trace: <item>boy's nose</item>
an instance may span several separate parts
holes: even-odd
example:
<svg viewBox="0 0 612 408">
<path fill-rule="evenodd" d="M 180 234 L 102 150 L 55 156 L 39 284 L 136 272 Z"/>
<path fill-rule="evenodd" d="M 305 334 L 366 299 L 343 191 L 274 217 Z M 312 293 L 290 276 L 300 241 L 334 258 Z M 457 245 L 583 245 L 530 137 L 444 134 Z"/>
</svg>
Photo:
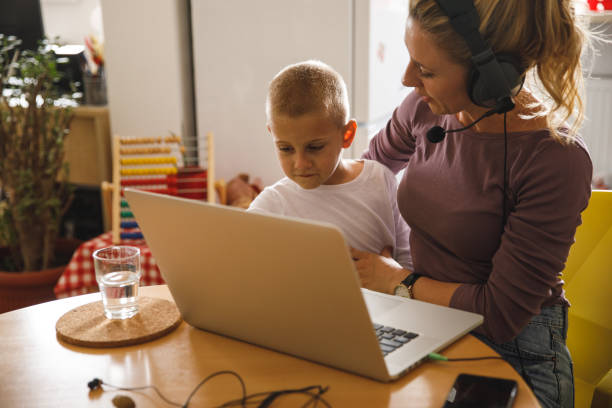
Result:
<svg viewBox="0 0 612 408">
<path fill-rule="evenodd" d="M 311 161 L 307 158 L 305 154 L 299 153 L 298 153 L 295 158 L 294 167 L 299 170 L 300 169 L 306 169 L 310 167 L 311 167 Z"/>
</svg>

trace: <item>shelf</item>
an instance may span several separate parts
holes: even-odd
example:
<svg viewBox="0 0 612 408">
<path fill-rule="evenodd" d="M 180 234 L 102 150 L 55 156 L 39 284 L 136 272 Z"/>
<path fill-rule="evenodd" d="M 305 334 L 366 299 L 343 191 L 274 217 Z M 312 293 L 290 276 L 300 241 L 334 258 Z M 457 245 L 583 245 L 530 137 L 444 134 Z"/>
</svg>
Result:
<svg viewBox="0 0 612 408">
<path fill-rule="evenodd" d="M 574 3 L 576 14 L 581 17 L 586 17 L 590 23 L 612 23 L 612 10 L 594 11 L 589 8 L 586 0 L 582 0 Z"/>
<path fill-rule="evenodd" d="M 601 12 L 595 11 L 586 10 L 579 13 L 579 15 L 583 16 L 588 18 L 590 23 L 612 23 L 612 10 L 600 11 Z"/>
</svg>

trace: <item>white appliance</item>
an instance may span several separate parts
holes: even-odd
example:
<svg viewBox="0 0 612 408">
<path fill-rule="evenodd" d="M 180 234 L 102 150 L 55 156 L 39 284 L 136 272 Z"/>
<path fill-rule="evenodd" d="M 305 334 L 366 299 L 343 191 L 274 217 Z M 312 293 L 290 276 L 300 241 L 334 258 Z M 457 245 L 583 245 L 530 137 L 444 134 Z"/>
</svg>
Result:
<svg viewBox="0 0 612 408">
<path fill-rule="evenodd" d="M 255 1 L 233 0 L 191 0 L 192 30 L 197 134 L 215 133 L 215 156 L 217 177 L 227 180 L 242 172 L 261 178 L 267 186 L 284 176 L 277 161 L 272 140 L 266 129 L 265 102 L 268 83 L 279 70 L 289 64 L 309 59 L 318 59 L 332 66 L 343 76 L 348 86 L 352 112 L 359 125 L 358 137 L 346 157 L 359 157 L 367 145 L 368 137 L 382 127 L 394 109 L 409 91 L 401 85 L 401 78 L 408 61 L 408 56 L 403 40 L 408 0 L 261 0 Z"/>
</svg>

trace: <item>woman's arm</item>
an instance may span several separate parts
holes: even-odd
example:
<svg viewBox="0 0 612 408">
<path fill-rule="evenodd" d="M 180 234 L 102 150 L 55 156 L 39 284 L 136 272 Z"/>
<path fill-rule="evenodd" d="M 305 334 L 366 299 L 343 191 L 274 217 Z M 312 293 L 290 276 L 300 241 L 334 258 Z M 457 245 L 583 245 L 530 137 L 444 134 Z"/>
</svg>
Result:
<svg viewBox="0 0 612 408">
<path fill-rule="evenodd" d="M 367 150 L 363 153 L 362 158 L 376 161 L 384 165 L 396 174 L 403 169 L 415 150 L 415 139 L 413 135 L 412 122 L 415 115 L 428 116 L 427 113 L 420 112 L 424 109 L 419 102 L 419 96 L 415 92 L 411 92 L 394 111 L 386 126 L 375 135 L 370 142 Z M 428 115 L 432 115 L 430 110 Z"/>
<path fill-rule="evenodd" d="M 391 258 L 391 254 L 389 248 L 385 248 L 380 255 L 362 251 L 351 249 L 351 253 L 363 287 L 368 289 L 390 294 L 393 294 L 395 288 L 412 272 L 404 268 Z M 449 306 L 452 297 L 455 291 L 460 285 L 459 283 L 450 283 L 437 281 L 426 277 L 422 277 L 417 280 L 413 286 L 413 294 L 415 299 L 444 306 Z"/>
<path fill-rule="evenodd" d="M 590 195 L 590 183 L 592 175 L 592 167 L 587 152 L 575 144 L 566 146 L 543 138 L 541 143 L 525 153 L 526 160 L 510 169 L 510 185 L 515 202 L 506 222 L 499 246 L 491 260 L 491 272 L 484 282 L 473 282 L 460 285 L 451 298 L 450 307 L 476 312 L 485 316 L 485 322 L 478 330 L 497 343 L 503 343 L 515 337 L 535 315 L 539 314 L 547 302 L 562 302 L 563 292 L 563 282 L 560 278 L 577 228 L 581 221 L 580 213 L 586 208 Z"/>
<path fill-rule="evenodd" d="M 418 254 L 413 253 L 415 265 L 420 265 L 415 272 L 426 275 L 417 281 L 413 289 L 417 299 L 482 314 L 485 318 L 484 323 L 478 330 L 494 341 L 500 343 L 510 340 L 520 332 L 533 316 L 539 314 L 543 305 L 561 301 L 563 283 L 559 278 L 572 243 L 575 230 L 580 221 L 580 213 L 586 206 L 590 192 L 591 163 L 586 152 L 577 146 L 564 146 L 542 138 L 540 143 L 525 153 L 524 159 L 512 168 L 510 187 L 514 202 L 498 247 L 492 255 L 488 274 L 483 268 L 471 279 L 466 279 L 466 270 L 452 268 L 453 264 L 460 268 L 469 267 L 469 263 L 454 262 L 451 253 L 447 262 L 437 262 L 437 258 L 417 259 Z M 354 252 L 353 256 L 364 287 L 392 294 L 394 287 L 407 276 L 409 271 L 392 262 L 377 255 Z M 442 269 L 445 263 L 450 265 L 450 269 Z M 426 278 L 433 275 L 437 280 Z"/>
</svg>

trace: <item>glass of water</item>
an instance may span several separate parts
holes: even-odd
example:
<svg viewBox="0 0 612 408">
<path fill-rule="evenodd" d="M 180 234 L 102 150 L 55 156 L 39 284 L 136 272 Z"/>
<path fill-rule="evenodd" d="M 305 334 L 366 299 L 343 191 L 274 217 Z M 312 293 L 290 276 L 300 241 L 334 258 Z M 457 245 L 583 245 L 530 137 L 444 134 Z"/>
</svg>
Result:
<svg viewBox="0 0 612 408">
<path fill-rule="evenodd" d="M 112 246 L 96 250 L 93 255 L 96 278 L 102 295 L 105 316 L 110 319 L 129 319 L 138 313 L 138 305 L 137 298 L 141 272 L 140 265 L 140 248 L 131 246 Z"/>
</svg>

